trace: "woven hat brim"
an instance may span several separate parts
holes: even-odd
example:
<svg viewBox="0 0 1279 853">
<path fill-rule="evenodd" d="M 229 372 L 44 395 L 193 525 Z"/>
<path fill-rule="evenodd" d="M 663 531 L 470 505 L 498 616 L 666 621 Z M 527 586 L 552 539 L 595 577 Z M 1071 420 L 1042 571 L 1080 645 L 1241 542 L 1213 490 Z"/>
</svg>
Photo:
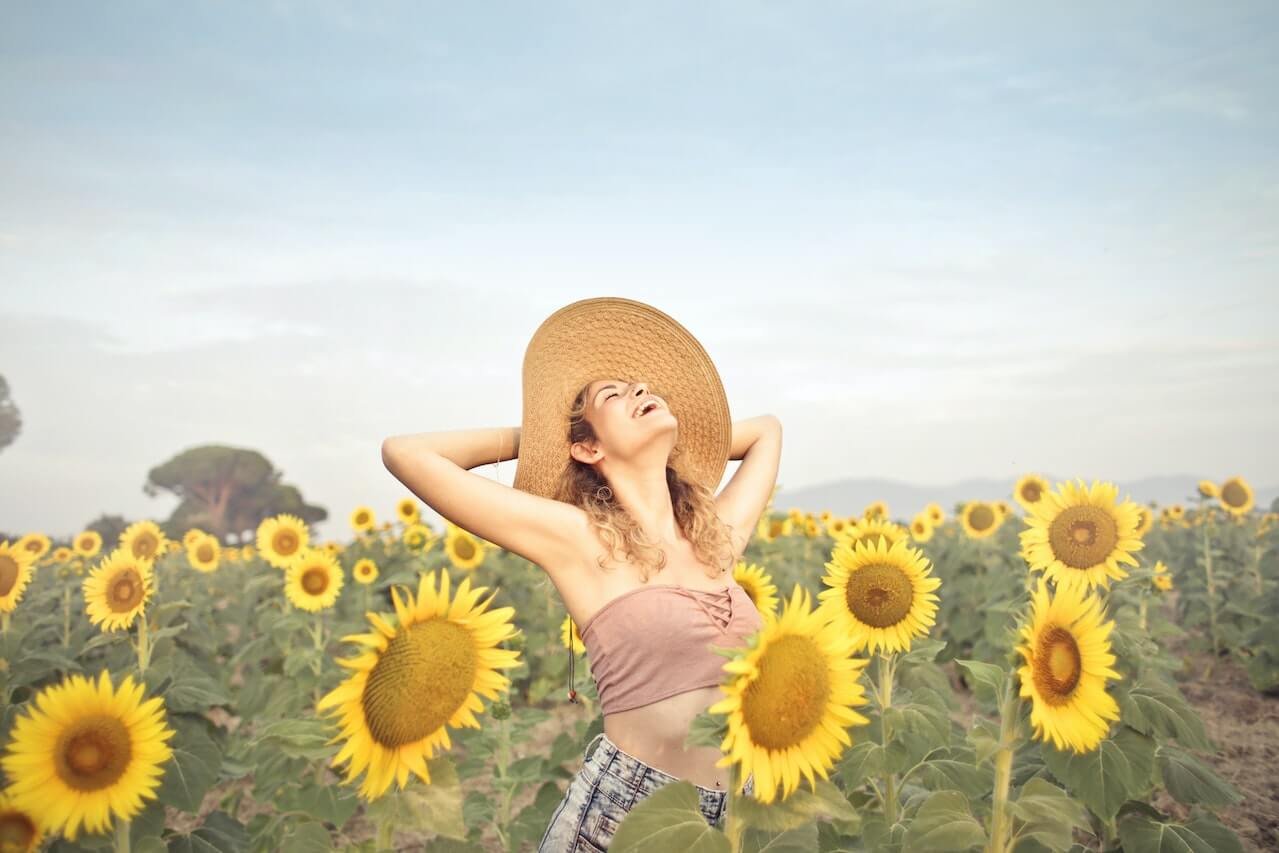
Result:
<svg viewBox="0 0 1279 853">
<path fill-rule="evenodd" d="M 590 381 L 606 377 L 647 382 L 651 392 L 664 399 L 679 422 L 680 473 L 714 491 L 723 477 L 731 447 L 732 425 L 727 398 L 718 371 L 700 342 L 676 320 L 650 305 L 621 297 L 599 297 L 575 302 L 556 311 L 539 326 L 529 343 L 524 359 L 521 432 L 514 487 L 544 497 L 553 497 L 569 461 L 568 416 L 575 394 Z"/>
</svg>

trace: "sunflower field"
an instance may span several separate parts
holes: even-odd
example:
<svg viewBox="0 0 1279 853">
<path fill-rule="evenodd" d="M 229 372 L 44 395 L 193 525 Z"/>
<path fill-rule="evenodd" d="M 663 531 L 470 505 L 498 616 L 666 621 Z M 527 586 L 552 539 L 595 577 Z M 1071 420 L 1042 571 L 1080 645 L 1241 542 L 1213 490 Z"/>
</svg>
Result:
<svg viewBox="0 0 1279 853">
<path fill-rule="evenodd" d="M 1274 701 L 1279 691 L 1279 516 L 1256 507 L 1252 487 L 1242 477 L 1188 484 L 1185 505 L 1147 506 L 1122 497 L 1113 482 L 1046 481 L 1029 473 L 1010 486 L 1009 500 L 974 501 L 896 521 L 881 501 L 852 517 L 769 508 L 734 575 L 765 618 L 746 646 L 724 651 L 723 698 L 694 721 L 687 743 L 719 747 L 733 782 L 725 826 L 707 827 L 690 782 L 668 784 L 637 804 L 619 825 L 609 850 L 779 851 L 1238 851 L 1279 846 L 1279 797 L 1268 777 L 1279 743 Z M 579 633 L 541 569 L 448 523 L 437 532 L 407 498 L 380 524 L 372 506 L 352 510 L 350 541 L 318 543 L 301 519 L 284 514 L 262 520 L 254 541 L 231 545 L 195 528 L 173 540 L 155 521 L 136 521 L 110 544 L 91 529 L 60 545 L 38 532 L 0 544 L 0 851 L 530 851 L 538 842 L 602 719 Z"/>
</svg>

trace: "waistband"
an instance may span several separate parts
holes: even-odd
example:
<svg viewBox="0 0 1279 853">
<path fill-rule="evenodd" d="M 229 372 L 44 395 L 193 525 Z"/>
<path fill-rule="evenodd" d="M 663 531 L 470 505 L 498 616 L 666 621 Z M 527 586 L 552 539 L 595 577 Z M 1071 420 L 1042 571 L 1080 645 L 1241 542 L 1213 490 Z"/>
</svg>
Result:
<svg viewBox="0 0 1279 853">
<path fill-rule="evenodd" d="M 677 777 L 661 770 L 624 751 L 608 738 L 604 732 L 599 732 L 587 745 L 584 754 L 586 762 L 594 761 L 598 754 L 602 770 L 606 766 L 616 766 L 620 768 L 619 775 L 634 777 L 646 772 L 662 783 L 682 781 Z M 727 796 L 727 791 L 723 789 L 704 787 L 691 782 L 698 791 L 714 796 Z M 753 780 L 753 773 L 747 781 Z M 599 748 L 595 748 L 598 742 Z"/>
</svg>

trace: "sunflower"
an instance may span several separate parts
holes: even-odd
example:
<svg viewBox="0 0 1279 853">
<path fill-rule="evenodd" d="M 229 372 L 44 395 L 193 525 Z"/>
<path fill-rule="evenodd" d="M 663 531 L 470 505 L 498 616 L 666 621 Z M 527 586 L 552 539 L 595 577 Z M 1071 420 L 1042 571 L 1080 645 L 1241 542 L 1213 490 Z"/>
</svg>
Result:
<svg viewBox="0 0 1279 853">
<path fill-rule="evenodd" d="M 960 521 L 966 535 L 973 539 L 983 539 L 992 536 L 1001 524 L 1003 518 L 992 504 L 984 501 L 971 501 L 965 504 L 960 514 Z"/>
<path fill-rule="evenodd" d="M 1043 494 L 1049 490 L 1049 484 L 1044 478 L 1036 474 L 1024 474 L 1015 484 L 1012 497 L 1028 512 L 1042 498 Z"/>
<path fill-rule="evenodd" d="M 215 536 L 202 533 L 198 538 L 194 537 L 192 542 L 187 547 L 187 558 L 192 568 L 202 572 L 209 573 L 216 571 L 219 566 L 221 553 L 220 544 Z"/>
<path fill-rule="evenodd" d="M 121 546 L 112 551 L 90 574 L 82 584 L 87 613 L 92 623 L 100 626 L 103 631 L 129 628 L 144 609 L 151 596 L 154 586 L 152 562 L 132 555 L 125 547 Z"/>
<path fill-rule="evenodd" d="M 834 516 L 823 521 L 826 536 L 833 538 L 838 538 L 846 533 L 847 531 L 854 522 L 849 519 L 842 517 Z"/>
<path fill-rule="evenodd" d="M 56 562 L 60 563 L 68 561 L 72 557 L 74 553 L 71 548 L 64 546 L 59 546 L 54 549 L 51 559 Z"/>
<path fill-rule="evenodd" d="M 96 556 L 100 552 L 103 542 L 101 534 L 95 530 L 85 530 L 78 534 L 73 541 L 73 550 L 80 556 L 88 558 Z"/>
<path fill-rule="evenodd" d="M 934 527 L 940 526 L 946 519 L 946 514 L 942 507 L 937 502 L 932 502 L 927 505 L 924 510 L 928 515 Z"/>
<path fill-rule="evenodd" d="M 1143 537 L 1153 526 L 1154 522 L 1154 518 L 1153 514 L 1147 506 L 1138 505 L 1137 510 L 1139 514 L 1139 520 L 1136 532 L 1137 537 Z"/>
<path fill-rule="evenodd" d="M 343 572 L 335 556 L 323 549 L 307 548 L 302 550 L 286 569 L 285 593 L 288 599 L 295 607 L 310 612 L 316 612 L 333 606 L 343 585 Z"/>
<path fill-rule="evenodd" d="M 51 549 L 51 540 L 47 535 L 40 533 L 30 533 L 21 537 L 16 544 L 17 548 L 31 554 L 34 566 Z"/>
<path fill-rule="evenodd" d="M 473 569 L 482 563 L 485 553 L 485 544 L 462 528 L 453 526 L 445 540 L 444 547 L 445 553 L 456 568 L 466 570 Z"/>
<path fill-rule="evenodd" d="M 470 588 L 470 577 L 463 579 L 452 599 L 448 572 L 442 570 L 438 594 L 436 572 L 422 573 L 416 598 L 410 590 L 405 603 L 396 588 L 392 589 L 397 626 L 375 613 L 365 614 L 374 629 L 371 633 L 343 637 L 364 647 L 358 657 L 336 661 L 355 672 L 320 700 L 316 709 L 340 715 L 341 732 L 330 742 L 347 741 L 331 762 L 335 767 L 347 762 L 346 783 L 367 770 L 359 792 L 370 801 L 385 792 L 393 780 L 403 789 L 411 772 L 429 784 L 427 761 L 436 750 L 452 748 L 446 726 L 481 728 L 474 714 L 485 710 L 478 695 L 497 700 L 499 691 L 509 691 L 510 680 L 496 670 L 520 666 L 519 652 L 497 647 L 503 640 L 516 634 L 512 606 L 486 610 L 493 597 L 476 604 L 486 587 Z"/>
<path fill-rule="evenodd" d="M 775 613 L 777 608 L 777 588 L 768 572 L 761 565 L 738 560 L 733 571 L 733 577 L 751 599 L 760 613 Z"/>
<path fill-rule="evenodd" d="M 800 525 L 804 523 L 806 517 L 804 511 L 795 507 L 791 507 L 787 513 L 787 519 L 792 522 L 793 525 Z"/>
<path fill-rule="evenodd" d="M 831 561 L 825 564 L 830 573 L 822 578 L 828 587 L 817 596 L 832 614 L 831 619 L 854 640 L 856 652 L 866 651 L 872 654 L 879 648 L 888 653 L 910 650 L 912 638 L 924 636 L 934 623 L 938 598 L 934 591 L 942 584 L 940 579 L 929 575 L 929 561 L 917 550 L 900 541 L 890 547 L 882 540 L 876 543 L 862 542 L 853 547 L 843 542 L 834 549 Z"/>
<path fill-rule="evenodd" d="M 1236 476 L 1228 479 L 1222 483 L 1219 492 L 1219 499 L 1223 507 L 1228 511 L 1237 516 L 1245 515 L 1251 511 L 1255 504 L 1255 496 L 1252 488 L 1242 476 Z"/>
<path fill-rule="evenodd" d="M 418 522 L 409 525 L 405 530 L 402 536 L 402 540 L 408 549 L 414 551 L 425 549 L 433 541 L 433 533 L 430 527 L 425 524 Z"/>
<path fill-rule="evenodd" d="M 1179 504 L 1174 504 L 1166 508 L 1166 511 L 1169 518 L 1179 522 L 1184 519 L 1185 513 L 1184 507 Z"/>
<path fill-rule="evenodd" d="M 871 544 L 882 542 L 889 546 L 906 539 L 908 531 L 896 523 L 882 519 L 860 519 L 836 542 L 836 548 L 841 543 L 846 543 L 851 547 L 863 541 Z"/>
<path fill-rule="evenodd" d="M 1218 496 L 1218 491 L 1217 486 L 1213 481 L 1204 479 L 1198 482 L 1197 487 L 1198 493 L 1201 497 L 1208 498 L 1214 498 Z"/>
<path fill-rule="evenodd" d="M 280 514 L 274 517 L 265 519 L 259 524 L 256 534 L 256 544 L 258 552 L 271 565 L 279 569 L 287 569 L 289 565 L 309 543 L 309 531 L 304 521 L 299 517 L 288 514 Z"/>
<path fill-rule="evenodd" d="M 12 795 L 5 791 L 0 791 L 0 852 L 5 853 L 33 853 L 41 846 L 44 834 L 35 816 L 27 811 L 14 806 Z"/>
<path fill-rule="evenodd" d="M 373 583 L 378 577 L 378 569 L 374 561 L 368 558 L 362 558 L 356 562 L 352 569 L 352 575 L 357 582 L 365 585 Z"/>
<path fill-rule="evenodd" d="M 129 820 L 143 809 L 143 799 L 153 799 L 172 751 L 167 742 L 175 733 L 167 727 L 162 698 L 156 697 L 143 701 L 144 687 L 126 676 L 117 691 L 104 669 L 96 682 L 77 673 L 41 691 L 14 723 L 6 755 L 0 761 L 11 784 L 9 790 L 15 806 L 35 816 L 44 831 L 60 831 L 73 842 L 82 828 L 89 833 L 106 832 L 114 820 Z"/>
<path fill-rule="evenodd" d="M 241 558 L 246 561 L 252 559 L 255 555 L 255 550 L 252 545 L 246 544 L 239 549 Z"/>
<path fill-rule="evenodd" d="M 397 516 L 401 522 L 407 525 L 415 523 L 420 520 L 420 509 L 416 501 L 411 498 L 403 498 L 397 503 L 396 508 Z"/>
<path fill-rule="evenodd" d="M 1084 753 L 1095 749 L 1109 731 L 1109 721 L 1119 720 L 1118 704 L 1106 691 L 1106 681 L 1122 678 L 1112 667 L 1115 662 L 1108 637 L 1114 626 L 1114 622 L 1103 622 L 1104 615 L 1099 600 L 1076 586 L 1060 586 L 1050 599 L 1045 581 L 1041 579 L 1032 597 L 1031 619 L 1021 627 L 1022 644 L 1016 649 L 1025 661 L 1019 669 L 1020 697 L 1032 699 L 1031 722 L 1039 741 L 1051 740 L 1058 749 Z"/>
<path fill-rule="evenodd" d="M 889 518 L 889 512 L 888 505 L 883 500 L 876 500 L 866 506 L 863 512 L 863 519 L 870 520 L 878 518 L 885 519 Z"/>
<path fill-rule="evenodd" d="M 574 654 L 584 653 L 585 649 L 578 627 L 570 616 L 566 616 L 560 627 L 560 642 L 562 646 L 568 647 L 570 642 L 569 636 L 571 630 L 571 636 L 572 650 Z"/>
<path fill-rule="evenodd" d="M 933 525 L 929 516 L 926 512 L 921 512 L 915 516 L 911 523 L 910 528 L 911 535 L 914 541 L 921 543 L 925 542 L 931 539 L 933 535 Z"/>
<path fill-rule="evenodd" d="M 355 507 L 350 516 L 350 523 L 354 531 L 358 533 L 374 530 L 376 526 L 376 521 L 375 514 L 372 508 L 364 505 Z"/>
<path fill-rule="evenodd" d="M 17 545 L 5 540 L 0 542 L 0 613 L 11 613 L 16 607 L 32 577 L 35 558 L 29 551 L 22 550 Z"/>
<path fill-rule="evenodd" d="M 793 523 L 791 518 L 779 516 L 777 517 L 761 517 L 757 525 L 756 535 L 764 542 L 772 542 L 783 537 L 789 537 L 793 531 Z"/>
<path fill-rule="evenodd" d="M 209 535 L 204 531 L 198 528 L 192 527 L 183 534 L 182 541 L 183 546 L 189 549 L 194 544 L 199 541 L 202 536 Z"/>
<path fill-rule="evenodd" d="M 153 561 L 167 552 L 168 542 L 159 526 L 152 520 L 142 520 L 129 525 L 120 536 L 119 545 L 127 550 L 133 557 Z"/>
<path fill-rule="evenodd" d="M 1152 580 L 1153 585 L 1160 591 L 1170 591 L 1173 587 L 1172 577 L 1166 565 L 1161 561 L 1157 561 L 1152 569 L 1153 573 Z"/>
<path fill-rule="evenodd" d="M 1061 484 L 1058 491 L 1049 491 L 1024 519 L 1029 527 L 1020 533 L 1024 554 L 1031 570 L 1043 570 L 1046 577 L 1060 586 L 1108 587 L 1110 582 L 1128 576 L 1119 563 L 1138 564 L 1132 553 L 1145 547 L 1137 532 L 1139 505 L 1129 500 L 1116 504 L 1118 489 L 1114 484 L 1094 481 L 1091 487 L 1067 481 Z"/>
<path fill-rule="evenodd" d="M 800 786 L 802 772 L 815 792 L 814 771 L 826 780 L 835 761 L 852 740 L 845 729 L 870 722 L 853 708 L 867 704 L 860 676 L 868 660 L 854 657 L 855 641 L 842 627 L 830 621 L 823 608 L 811 609 L 809 592 L 797 583 L 781 614 L 765 613 L 763 627 L 722 668 L 731 677 L 721 688 L 727 697 L 706 709 L 712 714 L 726 714 L 728 731 L 720 749 L 726 753 L 716 766 L 740 765 L 741 787 L 753 773 L 756 787 L 754 797 L 767 804 L 776 800 L 779 785 L 784 800 Z"/>
<path fill-rule="evenodd" d="M 1011 506 L 1005 501 L 999 500 L 993 504 L 1003 518 L 1007 518 L 1013 511 Z"/>
</svg>

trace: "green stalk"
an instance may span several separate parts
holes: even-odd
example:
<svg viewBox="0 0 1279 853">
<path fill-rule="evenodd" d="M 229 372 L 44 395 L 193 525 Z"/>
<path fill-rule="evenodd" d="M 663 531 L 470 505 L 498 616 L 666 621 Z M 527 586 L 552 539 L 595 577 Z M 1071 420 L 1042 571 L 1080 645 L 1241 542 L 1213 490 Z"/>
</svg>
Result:
<svg viewBox="0 0 1279 853">
<path fill-rule="evenodd" d="M 388 818 L 379 825 L 377 837 L 377 850 L 392 849 L 393 839 L 393 825 Z"/>
<path fill-rule="evenodd" d="M 147 615 L 145 609 L 138 615 L 138 630 L 137 651 L 140 676 L 144 676 L 150 659 L 151 651 L 148 630 Z"/>
<path fill-rule="evenodd" d="M 891 705 L 892 691 L 892 681 L 894 673 L 894 656 L 881 654 L 879 660 L 879 699 L 881 720 L 882 744 L 886 763 L 889 744 L 891 739 L 890 728 L 886 713 Z M 886 768 L 884 774 L 883 804 L 885 817 L 890 829 L 896 823 L 898 807 L 895 775 Z"/>
<path fill-rule="evenodd" d="M 1210 635 L 1212 646 L 1214 664 L 1218 654 L 1219 644 L 1218 640 L 1215 583 L 1210 543 L 1209 534 L 1209 524 L 1205 523 L 1203 526 L 1202 545 L 1210 622 Z M 1212 662 L 1208 665 L 1211 669 Z"/>
<path fill-rule="evenodd" d="M 322 668 L 322 662 L 325 645 L 324 638 L 324 626 L 322 618 L 317 618 L 311 629 L 315 649 L 317 653 L 312 660 L 311 666 L 316 680 L 313 690 L 314 704 L 318 706 L 321 696 L 321 688 L 320 679 Z"/>
<path fill-rule="evenodd" d="M 130 853 L 130 820 L 122 820 L 115 823 L 114 844 L 114 849 L 115 853 Z"/>
<path fill-rule="evenodd" d="M 1013 676 L 1011 672 L 1006 680 L 1000 711 L 1001 718 L 999 747 L 994 757 L 995 773 L 992 801 L 992 812 L 990 836 L 986 853 L 1004 853 L 1009 849 L 1011 824 L 1008 806 L 1011 776 L 1011 766 L 1017 740 L 1017 715 L 1019 710 L 1018 699 L 1013 687 Z"/>
<path fill-rule="evenodd" d="M 7 634 L 9 627 L 10 613 L 7 611 L 0 611 L 0 634 Z"/>
<path fill-rule="evenodd" d="M 70 644 L 70 634 L 71 626 L 70 617 L 71 589 L 69 585 L 63 586 L 63 622 L 64 648 L 69 648 Z"/>
<path fill-rule="evenodd" d="M 739 853 L 742 849 L 742 837 L 744 830 L 741 820 L 733 806 L 737 793 L 738 786 L 744 781 L 740 777 L 740 765 L 737 761 L 729 765 L 730 781 L 728 795 L 728 806 L 725 824 L 725 832 L 730 844 L 730 853 Z"/>
<path fill-rule="evenodd" d="M 1261 562 L 1262 549 L 1259 542 L 1254 545 L 1254 557 L 1252 569 L 1256 596 L 1259 598 L 1263 595 L 1263 581 L 1260 568 Z"/>
</svg>

